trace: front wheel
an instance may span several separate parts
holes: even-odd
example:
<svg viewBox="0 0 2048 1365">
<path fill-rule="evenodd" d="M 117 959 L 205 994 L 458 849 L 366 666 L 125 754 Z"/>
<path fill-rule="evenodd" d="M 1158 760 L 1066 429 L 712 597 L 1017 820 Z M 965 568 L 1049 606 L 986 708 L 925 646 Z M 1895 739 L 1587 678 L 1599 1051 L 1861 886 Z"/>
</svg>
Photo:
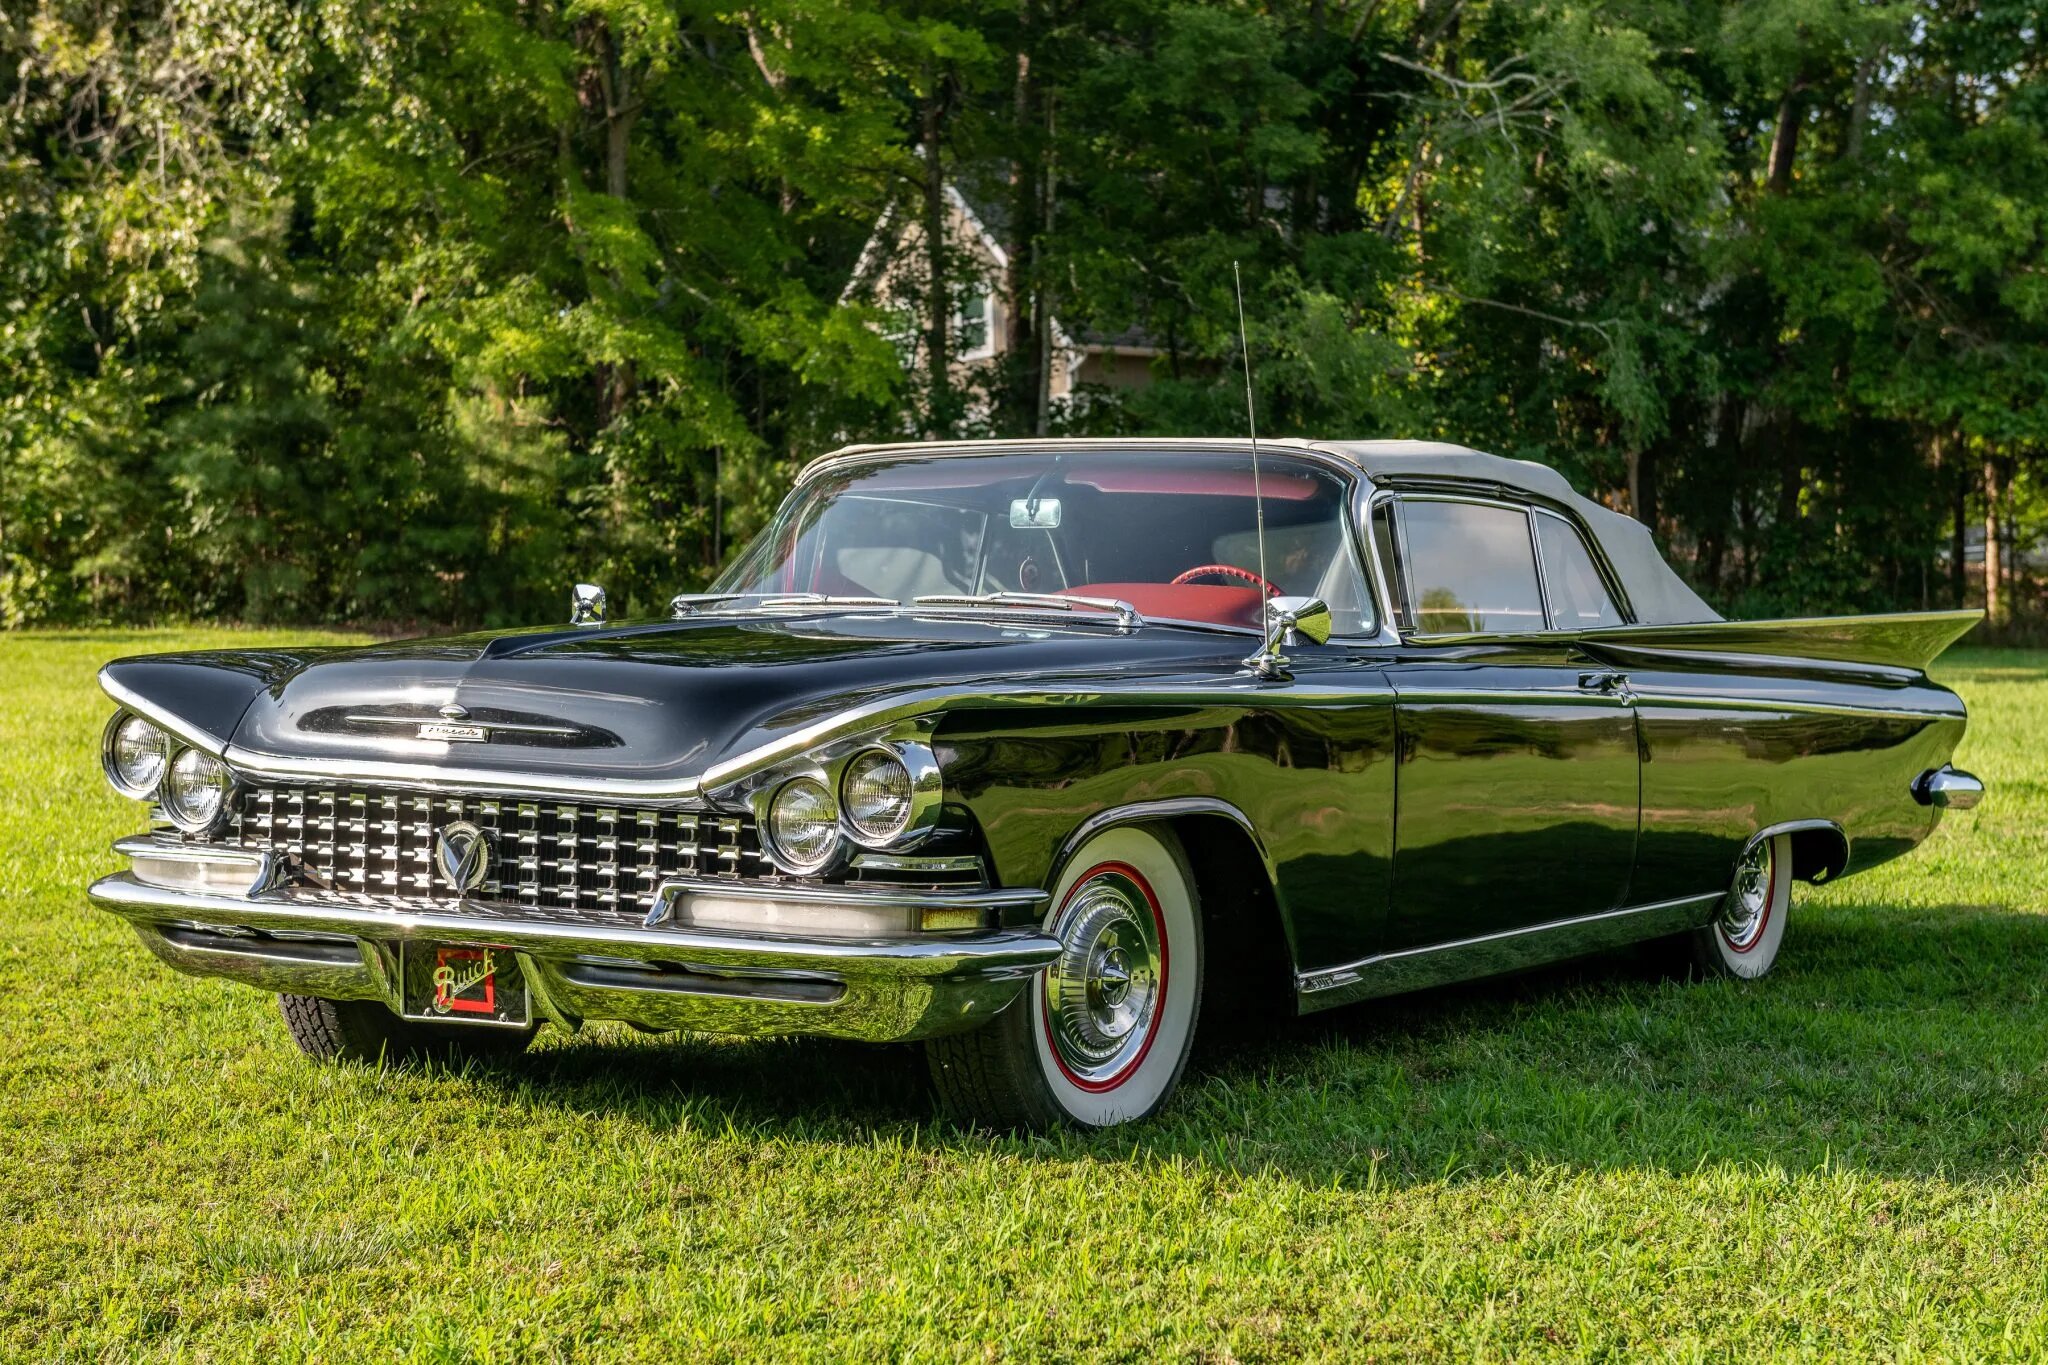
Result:
<svg viewBox="0 0 2048 1365">
<path fill-rule="evenodd" d="M 485 1060 L 513 1056 L 527 1048 L 538 1027 L 537 1023 L 519 1029 L 470 1024 L 442 1024 L 404 1019 L 377 1001 L 332 999 L 281 993 L 278 1003 L 288 1031 L 304 1053 L 318 1061 L 399 1062 Z"/>
<path fill-rule="evenodd" d="M 1779 835 L 1758 841 L 1741 857 L 1732 886 L 1715 921 L 1691 932 L 1687 939 L 1693 966 L 1704 975 L 1748 979 L 1761 978 L 1773 968 L 1785 931 L 1789 908 L 1793 865 L 1790 835 Z"/>
<path fill-rule="evenodd" d="M 998 1128 L 1102 1127 L 1147 1117 L 1161 1108 L 1176 1087 L 1193 1047 L 1205 964 L 1199 900 L 1187 860 L 1172 832 L 1160 827 L 1123 827 L 1098 835 L 1075 854 L 1056 889 L 1047 928 L 1062 944 L 1062 952 L 999 1017 L 974 1031 L 933 1040 L 925 1045 L 935 1086 L 946 1107 L 967 1122 Z"/>
</svg>

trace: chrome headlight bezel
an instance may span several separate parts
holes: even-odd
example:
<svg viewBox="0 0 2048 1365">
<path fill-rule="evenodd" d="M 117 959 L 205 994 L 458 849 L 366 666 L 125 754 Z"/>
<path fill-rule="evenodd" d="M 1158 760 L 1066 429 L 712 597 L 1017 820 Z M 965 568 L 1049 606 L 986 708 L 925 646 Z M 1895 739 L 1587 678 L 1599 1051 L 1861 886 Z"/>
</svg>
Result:
<svg viewBox="0 0 2048 1365">
<path fill-rule="evenodd" d="M 778 867 L 797 876 L 814 876 L 829 870 L 845 855 L 842 819 L 835 786 L 823 772 L 794 775 L 772 788 L 762 806 L 758 827 L 763 846 Z M 785 802 L 813 798 L 824 806 L 816 821 L 825 830 L 822 845 L 813 855 L 800 852 L 785 837 L 779 826 L 778 813 L 783 810 Z"/>
<path fill-rule="evenodd" d="M 186 834 L 204 834 L 218 827 L 233 808 L 237 783 L 233 772 L 223 760 L 203 750 L 187 746 L 178 749 L 172 754 L 158 789 L 158 805 L 169 820 Z M 189 761 L 202 769 L 205 790 L 215 794 L 212 806 L 187 807 L 178 789 L 179 769 Z"/>
<path fill-rule="evenodd" d="M 124 708 L 116 711 L 103 730 L 101 746 L 101 761 L 103 774 L 117 793 L 135 800 L 148 801 L 154 798 L 166 778 L 177 747 L 168 733 L 161 727 L 137 713 Z M 116 745 L 121 732 L 131 722 L 144 728 L 153 738 L 158 758 L 154 780 L 144 787 L 130 782 L 122 773 L 116 757 Z"/>
<path fill-rule="evenodd" d="M 716 801 L 739 800 L 752 812 L 764 852 L 779 870 L 794 876 L 815 877 L 830 874 L 843 866 L 855 849 L 896 853 L 916 848 L 939 824 L 944 792 L 939 763 L 927 739 L 937 718 L 923 718 L 880 733 L 874 732 L 825 745 L 799 758 L 759 771 L 714 795 Z M 850 817 L 846 795 L 847 775 L 862 756 L 882 752 L 901 764 L 909 777 L 911 799 L 901 827 L 885 834 L 871 827 L 865 831 Z M 837 838 L 829 855 L 822 859 L 795 857 L 774 838 L 774 802 L 792 783 L 802 780 L 814 781 L 824 788 L 837 811 Z"/>
<path fill-rule="evenodd" d="M 923 838 L 937 822 L 943 795 L 943 781 L 935 755 L 922 738 L 902 738 L 865 745 L 844 756 L 835 774 L 843 828 L 848 838 L 861 847 L 876 851 L 909 849 Z M 864 828 L 854 815 L 847 788 L 861 761 L 879 755 L 895 761 L 905 772 L 909 797 L 902 821 L 892 829 Z"/>
</svg>

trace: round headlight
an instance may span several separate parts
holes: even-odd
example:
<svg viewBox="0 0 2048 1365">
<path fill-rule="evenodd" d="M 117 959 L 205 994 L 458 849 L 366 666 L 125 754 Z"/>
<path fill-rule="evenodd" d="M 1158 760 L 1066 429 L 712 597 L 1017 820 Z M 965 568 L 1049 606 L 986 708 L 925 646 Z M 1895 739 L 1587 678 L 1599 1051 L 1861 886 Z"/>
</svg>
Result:
<svg viewBox="0 0 2048 1365">
<path fill-rule="evenodd" d="M 186 748 L 172 760 L 160 797 L 165 813 L 181 828 L 193 833 L 208 829 L 218 820 L 225 808 L 233 781 L 228 769 L 219 759 L 195 749 Z"/>
<path fill-rule="evenodd" d="M 841 802 L 849 824 L 858 838 L 866 842 L 885 842 L 899 836 L 908 826 L 912 812 L 913 786 L 910 772 L 902 760 L 887 750 L 873 749 L 859 754 L 847 766 L 841 779 Z"/>
<path fill-rule="evenodd" d="M 122 712 L 110 724 L 103 747 L 103 768 L 111 784 L 121 794 L 145 801 L 155 793 L 163 777 L 169 754 L 169 742 L 165 733 L 140 716 Z"/>
<path fill-rule="evenodd" d="M 787 870 L 803 873 L 818 871 L 830 861 L 837 848 L 839 836 L 838 810 L 830 789 L 814 778 L 800 777 L 785 784 L 775 793 L 769 809 L 768 832 L 773 852 Z"/>
</svg>

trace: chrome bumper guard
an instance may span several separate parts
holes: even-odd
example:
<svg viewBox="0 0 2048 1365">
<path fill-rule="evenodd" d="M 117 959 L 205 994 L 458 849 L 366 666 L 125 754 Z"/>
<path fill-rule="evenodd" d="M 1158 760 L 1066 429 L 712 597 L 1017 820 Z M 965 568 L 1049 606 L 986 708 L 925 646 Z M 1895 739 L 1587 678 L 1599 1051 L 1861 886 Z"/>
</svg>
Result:
<svg viewBox="0 0 2048 1365">
<path fill-rule="evenodd" d="M 1939 809 L 1968 810 L 1978 805 L 1985 792 L 1985 783 L 1974 775 L 1946 764 L 1939 768 L 1926 770 L 1913 782 L 1911 790 L 1915 801 Z"/>
<path fill-rule="evenodd" d="M 514 905 L 415 900 L 275 887 L 267 855 L 198 849 L 148 837 L 117 842 L 142 872 L 115 873 L 91 885 L 90 902 L 129 921 L 155 956 L 182 972 L 234 979 L 271 991 L 398 1004 L 398 943 L 405 941 L 486 945 L 517 952 L 537 1015 L 574 1029 L 587 1019 L 614 1019 L 655 1031 L 677 1029 L 747 1035 L 810 1034 L 878 1041 L 924 1038 L 971 1027 L 1001 1011 L 1059 950 L 1057 941 L 1031 926 L 874 935 L 748 931 L 728 926 L 736 908 L 757 901 L 769 920 L 778 907 L 801 905 L 803 913 L 993 926 L 1042 919 L 1048 896 L 1037 889 L 971 890 L 761 885 L 692 878 L 663 884 L 653 914 L 565 914 Z M 682 912 L 698 896 L 719 908 L 722 927 L 691 927 Z"/>
</svg>

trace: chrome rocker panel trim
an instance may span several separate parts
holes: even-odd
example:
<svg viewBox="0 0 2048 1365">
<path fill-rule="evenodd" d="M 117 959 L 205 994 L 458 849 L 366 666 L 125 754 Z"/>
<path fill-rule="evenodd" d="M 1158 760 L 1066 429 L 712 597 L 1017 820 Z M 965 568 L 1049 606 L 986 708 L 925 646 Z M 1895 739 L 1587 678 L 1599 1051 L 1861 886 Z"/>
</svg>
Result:
<svg viewBox="0 0 2048 1365">
<path fill-rule="evenodd" d="M 1472 938 L 1375 955 L 1355 962 L 1298 974 L 1296 984 L 1301 1010 L 1306 1013 L 1349 1003 L 1507 972 L 1619 946 L 1709 923 L 1726 893 L 1713 892 L 1518 928 Z"/>
<path fill-rule="evenodd" d="M 129 920 L 155 956 L 186 974 L 226 977 L 273 991 L 397 1003 L 396 945 L 403 940 L 483 944 L 515 951 L 534 996 L 535 1014 L 574 1028 L 586 1019 L 614 1019 L 657 1031 L 676 1029 L 749 1035 L 810 1034 L 876 1041 L 912 1040 L 972 1027 L 1007 1007 L 1033 973 L 1058 955 L 1059 942 L 1032 927 L 898 938 L 838 939 L 566 919 L 513 906 L 458 903 L 384 906 L 369 900 L 300 891 L 237 895 L 163 888 L 122 872 L 99 879 L 87 892 L 93 905 Z M 1044 891 L 905 892 L 923 905 L 981 909 L 993 920 L 1043 912 Z M 695 888 L 730 895 L 733 883 L 680 878 L 662 888 L 666 899 Z M 900 905 L 902 895 L 865 890 L 837 897 L 852 906 Z M 804 888 L 804 900 L 831 899 L 830 888 Z"/>
</svg>

